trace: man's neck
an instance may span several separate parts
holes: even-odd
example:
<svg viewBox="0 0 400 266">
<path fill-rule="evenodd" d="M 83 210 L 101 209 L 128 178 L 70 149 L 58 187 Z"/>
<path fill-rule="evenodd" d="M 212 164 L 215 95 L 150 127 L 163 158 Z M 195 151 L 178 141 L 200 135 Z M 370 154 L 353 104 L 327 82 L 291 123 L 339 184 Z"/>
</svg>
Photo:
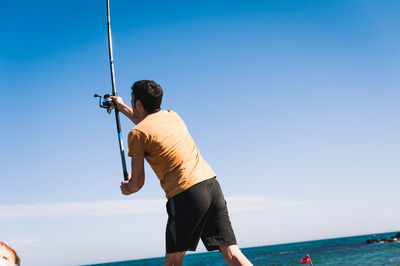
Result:
<svg viewBox="0 0 400 266">
<path fill-rule="evenodd" d="M 136 125 L 145 119 L 149 114 L 150 113 L 145 112 L 143 113 L 136 118 L 133 119 L 133 121 L 135 124 Z"/>
<path fill-rule="evenodd" d="M 160 109 L 158 109 L 152 112 L 153 113 L 144 112 L 136 118 L 133 118 L 133 121 L 135 125 L 136 125 L 142 121 L 149 115 L 156 113 L 160 111 Z"/>
<path fill-rule="evenodd" d="M 134 123 L 136 125 L 141 122 L 141 121 L 145 119 L 146 116 L 147 118 L 147 115 L 143 116 L 142 116 L 135 118 L 132 119 L 132 120 Z"/>
</svg>

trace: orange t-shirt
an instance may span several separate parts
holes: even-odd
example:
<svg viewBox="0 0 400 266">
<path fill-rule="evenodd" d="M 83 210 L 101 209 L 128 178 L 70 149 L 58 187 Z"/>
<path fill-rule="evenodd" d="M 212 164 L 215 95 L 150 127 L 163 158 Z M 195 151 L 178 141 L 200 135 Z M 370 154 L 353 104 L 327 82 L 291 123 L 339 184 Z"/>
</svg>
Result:
<svg viewBox="0 0 400 266">
<path fill-rule="evenodd" d="M 155 113 L 150 114 L 133 128 L 128 136 L 128 144 L 129 150 L 128 154 L 131 158 L 133 155 L 144 156 L 146 160 L 150 165 L 159 179 L 161 185 L 168 199 L 174 196 L 196 184 L 207 179 L 215 177 L 215 173 L 212 169 L 202 157 L 185 124 L 178 114 L 170 110 L 162 110 Z"/>
</svg>

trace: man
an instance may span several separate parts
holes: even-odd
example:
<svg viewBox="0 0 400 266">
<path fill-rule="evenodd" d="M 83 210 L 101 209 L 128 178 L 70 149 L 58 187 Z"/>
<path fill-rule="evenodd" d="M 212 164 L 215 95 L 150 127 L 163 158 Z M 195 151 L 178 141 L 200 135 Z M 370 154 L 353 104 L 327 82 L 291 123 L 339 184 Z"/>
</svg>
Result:
<svg viewBox="0 0 400 266">
<path fill-rule="evenodd" d="M 133 84 L 131 96 L 131 108 L 124 104 L 122 98 L 115 96 L 111 97 L 120 112 L 127 116 L 136 125 L 128 135 L 128 155 L 132 158 L 131 162 L 132 172 L 128 181 L 123 181 L 120 186 L 122 194 L 129 195 L 140 190 L 144 184 L 145 177 L 144 168 L 144 158 L 149 163 L 157 176 L 168 200 L 167 205 L 168 219 L 166 231 L 166 248 L 165 265 L 182 265 L 183 258 L 187 250 L 195 251 L 200 237 L 208 251 L 220 250 L 226 262 L 230 265 L 252 265 L 237 247 L 235 236 L 229 218 L 226 203 L 214 172 L 201 155 L 199 151 L 181 118 L 173 111 L 160 109 L 163 93 L 161 87 L 152 80 L 141 80 Z"/>
</svg>

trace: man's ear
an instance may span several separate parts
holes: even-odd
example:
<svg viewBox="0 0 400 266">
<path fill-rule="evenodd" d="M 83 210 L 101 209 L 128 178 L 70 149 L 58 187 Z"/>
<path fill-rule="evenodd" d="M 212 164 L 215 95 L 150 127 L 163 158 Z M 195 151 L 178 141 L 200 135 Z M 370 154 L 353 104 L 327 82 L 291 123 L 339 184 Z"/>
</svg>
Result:
<svg viewBox="0 0 400 266">
<path fill-rule="evenodd" d="M 141 102 L 141 100 L 136 100 L 135 104 L 135 108 L 138 109 L 144 109 L 143 106 Z"/>
</svg>

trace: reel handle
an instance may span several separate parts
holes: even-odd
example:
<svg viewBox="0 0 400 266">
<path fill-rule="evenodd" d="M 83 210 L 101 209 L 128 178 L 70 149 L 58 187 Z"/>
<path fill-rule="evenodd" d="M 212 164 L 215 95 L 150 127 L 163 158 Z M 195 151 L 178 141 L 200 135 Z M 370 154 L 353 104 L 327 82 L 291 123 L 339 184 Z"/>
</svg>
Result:
<svg viewBox="0 0 400 266">
<path fill-rule="evenodd" d="M 94 94 L 94 97 L 98 97 L 99 99 L 99 107 L 107 109 L 107 113 L 110 114 L 111 114 L 112 110 L 115 106 L 114 105 L 109 97 L 112 95 L 108 94 L 105 94 L 103 97 L 97 94 Z"/>
</svg>

